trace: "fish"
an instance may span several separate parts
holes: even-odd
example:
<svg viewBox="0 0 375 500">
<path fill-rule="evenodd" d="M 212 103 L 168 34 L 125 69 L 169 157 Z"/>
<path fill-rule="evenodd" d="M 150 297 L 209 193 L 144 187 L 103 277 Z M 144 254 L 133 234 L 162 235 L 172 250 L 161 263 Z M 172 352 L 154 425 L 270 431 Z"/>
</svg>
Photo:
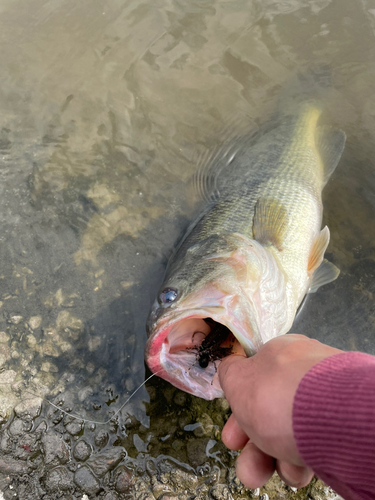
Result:
<svg viewBox="0 0 375 500">
<path fill-rule="evenodd" d="M 322 228 L 322 191 L 337 166 L 344 149 L 346 137 L 343 131 L 321 123 L 323 108 L 315 99 L 303 99 L 294 106 L 289 103 L 278 108 L 271 117 L 255 134 L 249 133 L 222 145 L 213 155 L 213 160 L 201 168 L 195 177 L 196 183 L 207 202 L 198 219 L 191 225 L 168 264 L 165 276 L 147 320 L 148 338 L 145 349 L 145 360 L 151 371 L 186 392 L 208 400 L 224 396 L 218 380 L 217 369 L 222 359 L 231 354 L 253 356 L 266 341 L 289 332 L 298 309 L 306 294 L 315 292 L 319 287 L 336 279 L 339 274 L 338 268 L 323 258 L 331 236 L 328 227 Z"/>
</svg>

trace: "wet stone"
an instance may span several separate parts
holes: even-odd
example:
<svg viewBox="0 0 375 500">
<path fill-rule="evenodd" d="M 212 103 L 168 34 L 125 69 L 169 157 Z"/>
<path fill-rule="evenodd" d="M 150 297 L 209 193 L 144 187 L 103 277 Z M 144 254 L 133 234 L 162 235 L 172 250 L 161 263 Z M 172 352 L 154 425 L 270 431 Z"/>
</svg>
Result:
<svg viewBox="0 0 375 500">
<path fill-rule="evenodd" d="M 18 440 L 16 448 L 14 454 L 15 457 L 19 459 L 26 460 L 30 457 L 33 457 L 39 450 L 39 445 L 37 436 L 34 434 L 25 434 L 20 436 Z"/>
<path fill-rule="evenodd" d="M 3 457 L 0 456 L 0 473 L 9 474 L 24 474 L 28 472 L 29 468 L 26 463 L 26 462 L 18 460 L 16 460 L 12 458 L 7 456 Z"/>
<path fill-rule="evenodd" d="M 65 427 L 66 430 L 70 435 L 75 436 L 79 434 L 82 430 L 83 426 L 83 422 L 81 421 L 75 420 L 72 422 L 68 423 Z"/>
<path fill-rule="evenodd" d="M 9 435 L 5 430 L 4 432 L 0 438 L 0 449 L 2 453 L 0 454 L 3 454 L 10 453 L 12 449 L 12 441 Z"/>
<path fill-rule="evenodd" d="M 115 488 L 117 492 L 122 493 L 128 493 L 132 489 L 134 482 L 133 472 L 125 466 L 120 466 L 116 471 L 117 476 L 115 484 Z"/>
<path fill-rule="evenodd" d="M 103 500 L 118 500 L 119 497 L 118 497 L 117 493 L 113 492 L 108 492 L 103 498 Z"/>
<path fill-rule="evenodd" d="M 94 439 L 94 444 L 100 448 L 101 448 L 105 447 L 107 445 L 109 438 L 109 436 L 107 432 L 103 430 L 97 433 Z"/>
<path fill-rule="evenodd" d="M 80 440 L 76 445 L 73 452 L 73 455 L 75 459 L 81 461 L 85 461 L 89 458 L 91 453 L 91 449 L 90 445 L 83 440 Z"/>
<path fill-rule="evenodd" d="M 16 325 L 20 323 L 23 318 L 21 315 L 14 315 L 10 317 L 10 323 L 14 324 Z"/>
<path fill-rule="evenodd" d="M 190 464 L 194 467 L 200 466 L 207 461 L 206 447 L 208 440 L 207 438 L 205 439 L 192 439 L 188 440 L 187 445 L 187 454 Z"/>
<path fill-rule="evenodd" d="M 9 433 L 13 436 L 17 436 L 22 434 L 25 432 L 27 424 L 22 420 L 18 418 L 15 418 L 12 422 L 9 427 Z"/>
<path fill-rule="evenodd" d="M 180 391 L 176 393 L 173 400 L 176 405 L 181 406 L 185 406 L 187 402 L 187 398 L 188 398 L 187 394 L 181 391 Z"/>
<path fill-rule="evenodd" d="M 42 399 L 37 397 L 35 398 L 25 399 L 18 404 L 14 409 L 15 414 L 20 418 L 29 420 L 30 419 L 34 419 L 39 416 L 41 411 L 42 405 Z"/>
<path fill-rule="evenodd" d="M 42 439 L 42 445 L 45 457 L 45 463 L 51 467 L 67 463 L 69 459 L 69 452 L 67 446 L 62 438 L 61 438 L 55 434 L 45 434 Z"/>
<path fill-rule="evenodd" d="M 72 486 L 72 475 L 65 467 L 59 466 L 54 469 L 50 470 L 47 474 L 46 481 L 46 485 L 48 490 L 55 492 L 62 490 L 63 491 L 69 490 Z"/>
<path fill-rule="evenodd" d="M 100 477 L 104 476 L 106 472 L 115 468 L 119 463 L 126 455 L 124 448 L 120 447 L 113 447 L 100 454 L 93 456 L 88 462 L 88 464 L 95 474 Z"/>
<path fill-rule="evenodd" d="M 35 330 L 36 329 L 40 326 L 42 321 L 42 317 L 40 316 L 34 316 L 29 319 L 28 323 L 31 329 Z"/>
<path fill-rule="evenodd" d="M 86 493 L 89 495 L 94 495 L 100 491 L 100 485 L 98 481 L 89 469 L 85 467 L 82 467 L 75 472 L 74 477 L 74 483 Z"/>
</svg>

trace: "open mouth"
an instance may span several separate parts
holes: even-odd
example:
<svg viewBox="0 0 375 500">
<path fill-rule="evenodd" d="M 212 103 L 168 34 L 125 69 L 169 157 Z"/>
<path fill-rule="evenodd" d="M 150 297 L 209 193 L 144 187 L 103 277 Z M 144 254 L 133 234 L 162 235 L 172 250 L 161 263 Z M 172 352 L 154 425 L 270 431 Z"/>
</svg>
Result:
<svg viewBox="0 0 375 500">
<path fill-rule="evenodd" d="M 185 391 L 205 399 L 212 399 L 224 396 L 218 380 L 217 369 L 222 359 L 232 354 L 237 354 L 245 356 L 244 350 L 229 328 L 225 325 L 209 317 L 190 317 L 176 321 L 165 330 L 161 336 L 158 355 L 158 368 L 163 370 L 162 377 Z M 152 364 L 149 359 L 150 368 L 154 371 Z"/>
</svg>

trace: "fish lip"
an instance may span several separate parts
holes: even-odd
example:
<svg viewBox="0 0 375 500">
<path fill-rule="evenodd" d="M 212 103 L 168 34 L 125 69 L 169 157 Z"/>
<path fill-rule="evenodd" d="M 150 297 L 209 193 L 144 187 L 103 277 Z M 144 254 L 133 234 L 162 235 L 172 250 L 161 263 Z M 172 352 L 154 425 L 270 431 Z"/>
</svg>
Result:
<svg viewBox="0 0 375 500">
<path fill-rule="evenodd" d="M 197 358 L 195 353 L 191 352 L 192 363 L 188 369 L 179 366 L 177 360 L 174 365 L 172 355 L 167 350 L 168 336 L 173 328 L 179 323 L 185 320 L 194 319 L 203 319 L 209 317 L 215 321 L 226 326 L 235 334 L 236 327 L 221 316 L 226 312 L 225 307 L 217 305 L 199 308 L 200 309 L 192 308 L 177 311 L 172 317 L 168 317 L 156 323 L 150 336 L 146 343 L 145 358 L 147 364 L 152 372 L 188 393 L 209 400 L 219 397 L 224 397 L 224 394 L 218 382 L 217 367 L 221 360 L 215 361 L 215 372 L 210 378 L 210 371 L 199 367 L 196 362 Z M 197 382 L 199 377 L 200 383 Z"/>
</svg>

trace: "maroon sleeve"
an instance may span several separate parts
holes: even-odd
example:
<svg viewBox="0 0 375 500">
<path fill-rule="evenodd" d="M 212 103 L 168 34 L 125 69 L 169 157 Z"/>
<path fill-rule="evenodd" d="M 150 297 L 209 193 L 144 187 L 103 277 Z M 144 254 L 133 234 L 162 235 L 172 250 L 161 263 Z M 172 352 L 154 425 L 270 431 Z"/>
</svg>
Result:
<svg viewBox="0 0 375 500">
<path fill-rule="evenodd" d="M 357 352 L 346 352 L 327 358 L 312 368 L 302 379 L 295 395 L 293 411 L 293 422 L 294 434 L 299 452 L 306 465 L 312 468 L 316 475 L 347 500 L 358 499 L 374 500 L 375 496 L 375 357 Z"/>
</svg>

